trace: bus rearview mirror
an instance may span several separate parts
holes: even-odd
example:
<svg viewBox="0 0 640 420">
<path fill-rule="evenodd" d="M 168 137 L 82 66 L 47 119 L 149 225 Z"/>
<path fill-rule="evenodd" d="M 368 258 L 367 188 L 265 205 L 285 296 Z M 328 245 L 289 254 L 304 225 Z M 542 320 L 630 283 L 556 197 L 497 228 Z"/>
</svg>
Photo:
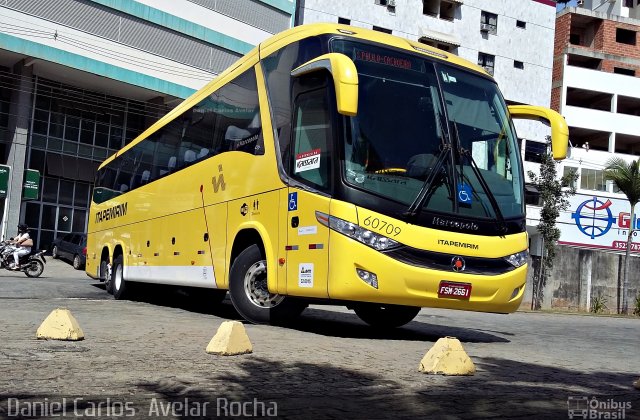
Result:
<svg viewBox="0 0 640 420">
<path fill-rule="evenodd" d="M 554 160 L 561 160 L 567 157 L 569 134 L 568 126 L 564 118 L 557 112 L 548 108 L 536 106 L 522 105 L 512 105 L 507 107 L 513 119 L 527 119 L 540 121 L 551 127 L 551 133 L 552 153 Z"/>
<path fill-rule="evenodd" d="M 358 102 L 358 75 L 355 65 L 351 59 L 345 55 L 340 53 L 328 53 L 311 60 L 292 70 L 291 75 L 296 77 L 313 72 L 323 70 L 329 71 L 333 79 L 336 95 L 337 109 L 340 114 L 348 116 L 354 116 L 357 114 Z"/>
</svg>

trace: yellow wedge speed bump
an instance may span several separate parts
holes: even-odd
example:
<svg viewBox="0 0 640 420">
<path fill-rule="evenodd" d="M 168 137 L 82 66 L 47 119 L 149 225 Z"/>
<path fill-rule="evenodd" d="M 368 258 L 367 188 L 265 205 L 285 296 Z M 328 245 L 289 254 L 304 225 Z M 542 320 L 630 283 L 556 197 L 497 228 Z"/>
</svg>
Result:
<svg viewBox="0 0 640 420">
<path fill-rule="evenodd" d="M 474 375 L 476 370 L 475 366 L 463 348 L 459 340 L 452 337 L 445 337 L 439 339 L 435 344 L 425 355 L 422 359 L 419 366 L 419 371 L 425 373 L 447 375 Z"/>
<path fill-rule="evenodd" d="M 50 313 L 37 330 L 36 337 L 39 339 L 48 339 L 72 341 L 84 340 L 84 334 L 77 321 L 68 309 L 64 308 L 57 308 Z"/>
<path fill-rule="evenodd" d="M 246 333 L 244 325 L 238 321 L 225 321 L 220 326 L 217 332 L 207 346 L 206 351 L 208 353 L 228 356 L 229 355 L 236 355 L 252 353 L 252 345 Z"/>
</svg>

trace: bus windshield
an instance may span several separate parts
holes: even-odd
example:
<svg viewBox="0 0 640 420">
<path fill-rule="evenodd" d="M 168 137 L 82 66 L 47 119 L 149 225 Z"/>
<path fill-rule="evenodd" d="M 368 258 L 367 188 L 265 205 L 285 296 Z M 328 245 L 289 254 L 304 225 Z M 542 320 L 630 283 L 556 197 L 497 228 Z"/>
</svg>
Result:
<svg viewBox="0 0 640 420">
<path fill-rule="evenodd" d="M 358 115 L 349 119 L 343 143 L 344 157 L 342 168 L 344 178 L 349 185 L 412 207 L 418 205 L 417 211 L 453 214 L 461 216 L 494 219 L 524 217 L 522 173 L 516 138 L 505 103 L 495 82 L 471 72 L 389 48 L 343 40 L 333 40 L 332 50 L 349 56 L 355 63 L 359 77 Z"/>
</svg>

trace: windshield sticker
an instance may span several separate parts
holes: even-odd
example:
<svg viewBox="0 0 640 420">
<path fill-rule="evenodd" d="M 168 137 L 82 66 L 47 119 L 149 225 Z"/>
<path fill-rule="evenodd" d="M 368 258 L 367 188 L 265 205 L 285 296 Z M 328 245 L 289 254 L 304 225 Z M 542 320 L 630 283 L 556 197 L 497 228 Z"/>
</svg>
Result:
<svg viewBox="0 0 640 420">
<path fill-rule="evenodd" d="M 320 159 L 321 149 L 315 149 L 307 152 L 300 153 L 296 155 L 295 164 L 295 173 L 301 172 L 314 169 L 320 169 Z"/>
<path fill-rule="evenodd" d="M 300 287 L 309 288 L 313 287 L 313 279 L 314 263 L 299 263 L 299 273 L 298 286 Z"/>
<path fill-rule="evenodd" d="M 390 183 L 402 185 L 407 185 L 407 180 L 405 179 L 392 178 L 387 176 L 379 175 L 375 175 L 367 174 L 365 178 L 369 181 L 376 181 L 386 183 Z"/>
<path fill-rule="evenodd" d="M 452 76 L 447 73 L 443 71 L 441 71 L 442 79 L 443 79 L 445 83 L 457 83 L 457 81 L 456 77 Z"/>
<path fill-rule="evenodd" d="M 457 190 L 457 194 L 458 202 L 464 204 L 472 204 L 472 191 L 470 185 L 463 183 L 459 183 L 458 186 Z"/>
</svg>

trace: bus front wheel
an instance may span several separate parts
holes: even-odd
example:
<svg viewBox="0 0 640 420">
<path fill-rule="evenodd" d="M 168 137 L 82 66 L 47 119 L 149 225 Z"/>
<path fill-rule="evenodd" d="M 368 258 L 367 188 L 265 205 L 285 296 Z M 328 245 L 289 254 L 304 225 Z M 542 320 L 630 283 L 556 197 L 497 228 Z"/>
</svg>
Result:
<svg viewBox="0 0 640 420">
<path fill-rule="evenodd" d="M 356 314 L 361 320 L 373 327 L 382 328 L 395 328 L 406 324 L 413 320 L 417 315 L 421 308 L 408 306 L 380 304 L 372 303 L 359 303 L 353 307 Z"/>
<path fill-rule="evenodd" d="M 305 309 L 306 305 L 291 298 L 281 295 L 270 293 L 267 287 L 267 265 L 265 257 L 261 249 L 255 244 L 250 246 L 240 253 L 231 266 L 229 290 L 232 304 L 241 316 L 252 323 L 261 324 L 277 324 L 282 323 L 300 314 Z"/>
</svg>

